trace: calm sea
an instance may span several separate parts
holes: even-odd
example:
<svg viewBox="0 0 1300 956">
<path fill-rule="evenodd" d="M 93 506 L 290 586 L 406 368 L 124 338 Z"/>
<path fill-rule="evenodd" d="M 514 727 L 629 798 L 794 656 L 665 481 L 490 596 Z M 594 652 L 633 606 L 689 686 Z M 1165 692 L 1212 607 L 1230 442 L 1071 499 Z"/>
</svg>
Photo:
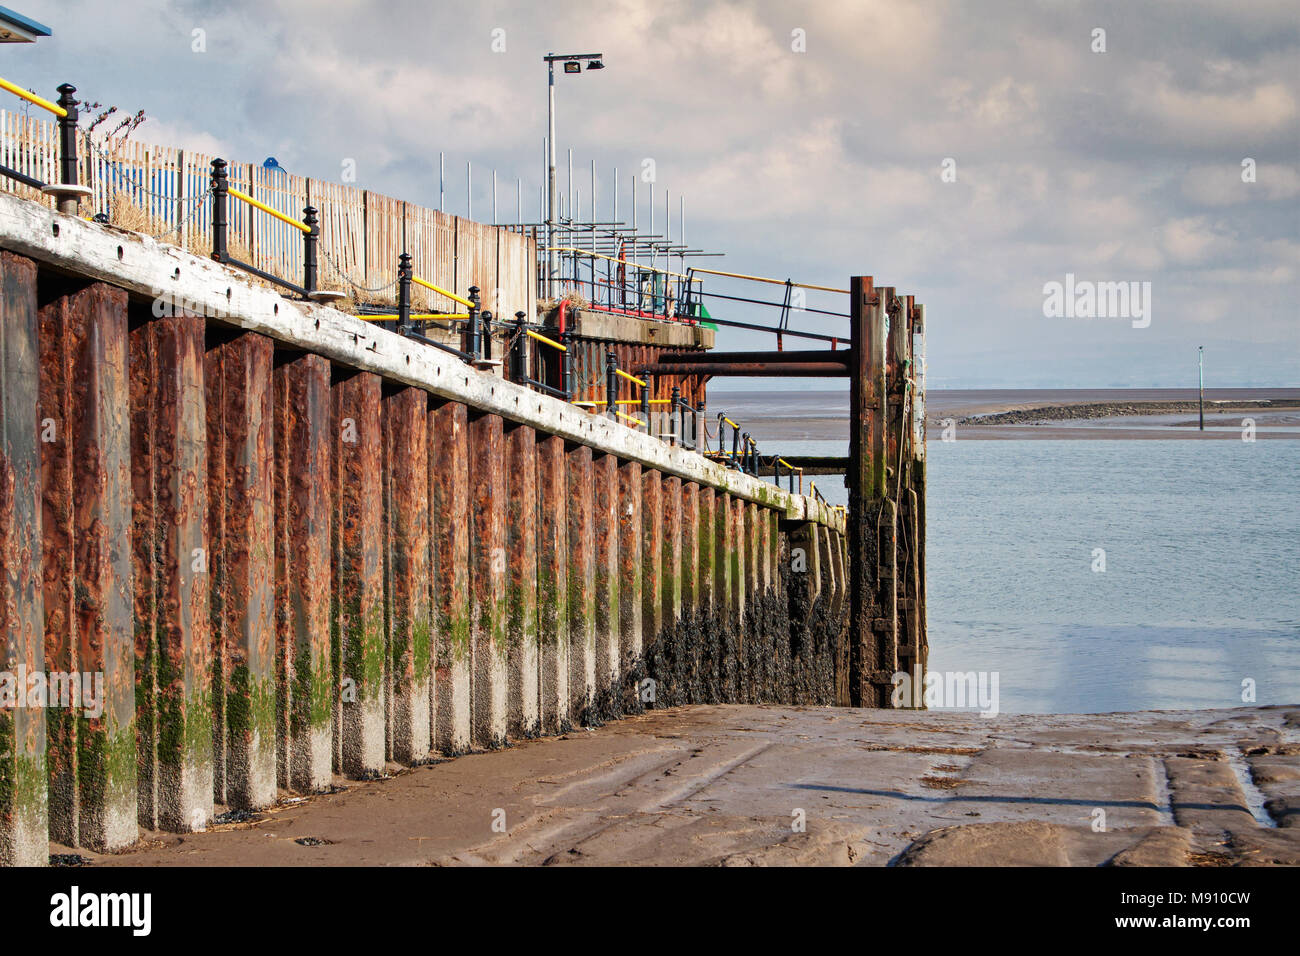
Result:
<svg viewBox="0 0 1300 956">
<path fill-rule="evenodd" d="M 1300 703 L 1300 512 L 1296 488 L 1300 473 L 1300 441 L 1195 441 L 1171 439 L 1155 441 L 933 441 L 929 443 L 928 576 L 931 671 L 998 672 L 1001 712 L 1065 713 L 1242 706 L 1249 682 L 1258 704 Z M 844 455 L 845 441 L 775 441 L 765 444 L 791 453 Z M 846 501 L 841 480 L 816 479 L 829 500 Z"/>
</svg>

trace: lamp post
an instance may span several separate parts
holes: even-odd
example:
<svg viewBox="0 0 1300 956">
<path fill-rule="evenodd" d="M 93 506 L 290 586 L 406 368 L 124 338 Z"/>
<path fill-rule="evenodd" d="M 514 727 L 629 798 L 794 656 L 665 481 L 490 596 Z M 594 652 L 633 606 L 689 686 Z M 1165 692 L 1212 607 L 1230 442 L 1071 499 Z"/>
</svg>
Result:
<svg viewBox="0 0 1300 956">
<path fill-rule="evenodd" d="M 548 160 L 547 181 L 548 206 L 546 225 L 547 261 L 547 297 L 557 299 L 558 287 L 559 256 L 556 250 L 555 235 L 557 219 L 555 185 L 556 165 L 555 110 L 555 79 L 554 62 L 562 61 L 564 73 L 581 73 L 582 63 L 586 60 L 588 70 L 604 69 L 601 53 L 565 55 L 548 54 L 544 57 L 548 70 L 548 135 L 547 156 Z"/>
<path fill-rule="evenodd" d="M 1204 389 L 1203 366 L 1203 346 L 1198 346 L 1198 376 L 1199 380 L 1198 391 L 1199 425 L 1199 430 L 1204 432 L 1204 424 L 1203 395 Z"/>
</svg>

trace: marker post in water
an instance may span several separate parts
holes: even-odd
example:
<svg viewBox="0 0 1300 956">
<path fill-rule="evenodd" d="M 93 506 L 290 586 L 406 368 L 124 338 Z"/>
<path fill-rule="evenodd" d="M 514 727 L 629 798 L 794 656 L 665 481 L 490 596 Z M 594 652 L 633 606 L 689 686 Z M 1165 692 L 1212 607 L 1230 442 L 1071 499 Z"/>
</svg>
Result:
<svg viewBox="0 0 1300 956">
<path fill-rule="evenodd" d="M 1204 432 L 1204 421 L 1203 398 L 1204 385 L 1203 376 L 1203 346 L 1198 346 L 1198 377 L 1199 381 L 1198 390 L 1199 430 Z"/>
</svg>

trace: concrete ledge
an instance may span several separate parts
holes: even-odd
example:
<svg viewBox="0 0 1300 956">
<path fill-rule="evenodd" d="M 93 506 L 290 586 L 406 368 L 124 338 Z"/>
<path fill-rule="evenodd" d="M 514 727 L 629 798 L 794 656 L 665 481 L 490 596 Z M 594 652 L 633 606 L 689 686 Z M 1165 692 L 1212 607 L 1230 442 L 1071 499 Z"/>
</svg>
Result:
<svg viewBox="0 0 1300 956">
<path fill-rule="evenodd" d="M 697 325 L 625 316 L 587 309 L 574 309 L 566 312 L 566 321 L 575 332 L 583 337 L 669 348 L 711 349 L 714 345 L 715 335 L 713 330 Z"/>
<path fill-rule="evenodd" d="M 729 470 L 690 451 L 668 445 L 611 420 L 580 411 L 569 404 L 470 368 L 457 358 L 413 342 L 327 306 L 289 300 L 238 271 L 134 232 L 58 213 L 36 203 L 0 193 L 0 246 L 60 269 L 101 280 L 155 300 L 155 315 L 162 311 L 158 300 L 329 358 L 327 359 L 487 411 L 592 448 L 783 511 L 788 520 L 809 520 L 843 531 L 843 515 L 806 496 L 791 494 L 761 480 Z"/>
</svg>

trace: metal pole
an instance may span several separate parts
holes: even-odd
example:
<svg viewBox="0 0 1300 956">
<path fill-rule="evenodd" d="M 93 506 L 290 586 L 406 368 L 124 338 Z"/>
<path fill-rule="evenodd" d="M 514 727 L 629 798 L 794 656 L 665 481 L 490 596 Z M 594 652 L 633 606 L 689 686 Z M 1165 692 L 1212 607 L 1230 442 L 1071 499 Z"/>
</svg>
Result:
<svg viewBox="0 0 1300 956">
<path fill-rule="evenodd" d="M 1198 402 L 1199 410 L 1199 430 L 1204 432 L 1204 416 L 1203 401 L 1204 397 L 1203 356 L 1203 345 L 1198 348 L 1198 370 L 1199 386 L 1198 390 L 1199 396 Z"/>
<path fill-rule="evenodd" d="M 304 234 L 304 288 L 308 294 L 315 292 L 318 274 L 317 249 L 320 231 L 316 207 L 308 205 L 304 210 L 304 223 L 310 230 Z"/>
<path fill-rule="evenodd" d="M 497 205 L 497 177 L 495 168 L 492 173 L 492 203 L 493 217 L 492 221 L 494 226 L 498 224 Z"/>
<path fill-rule="evenodd" d="M 470 286 L 468 298 L 474 304 L 468 308 L 468 320 L 466 326 L 466 333 L 467 339 L 465 351 L 471 355 L 473 360 L 477 360 L 481 357 L 480 348 L 480 332 L 479 313 L 480 307 L 479 288 L 475 286 Z"/>
<path fill-rule="evenodd" d="M 566 329 L 560 336 L 561 343 L 566 347 L 562 357 L 562 386 L 568 401 L 573 401 L 574 397 L 573 378 L 574 371 L 573 364 L 573 352 L 574 348 L 573 341 L 574 335 L 571 330 Z"/>
<path fill-rule="evenodd" d="M 556 286 L 556 278 L 558 270 L 558 254 L 555 250 L 556 193 L 555 122 L 555 84 L 554 61 L 548 61 L 548 176 L 547 180 L 548 196 L 547 229 L 548 264 L 547 271 L 547 297 L 553 299 L 558 297 Z"/>
<path fill-rule="evenodd" d="M 612 419 L 617 418 L 618 376 L 617 372 L 618 368 L 617 357 L 614 351 L 611 349 L 606 351 L 606 371 L 607 379 L 606 388 L 607 414 Z"/>
<path fill-rule="evenodd" d="M 213 244 L 212 259 L 223 263 L 228 261 L 227 240 L 228 212 L 228 177 L 225 160 L 217 158 L 212 161 L 211 184 L 213 196 L 213 211 L 212 230 Z"/>
<path fill-rule="evenodd" d="M 66 186 L 78 186 L 78 173 L 76 132 L 78 120 L 78 101 L 72 96 L 76 91 L 75 86 L 64 83 L 57 88 L 60 95 L 58 102 L 65 111 L 65 115 L 58 120 L 60 144 L 60 184 Z M 58 207 L 60 212 L 72 215 L 78 214 L 79 198 L 74 189 L 62 194 L 58 200 Z"/>
<path fill-rule="evenodd" d="M 467 161 L 467 211 L 466 218 L 472 220 L 472 161 Z"/>
<path fill-rule="evenodd" d="M 440 174 L 439 181 L 439 212 L 445 212 L 445 160 L 444 153 L 440 152 L 439 160 L 440 158 L 439 170 Z"/>
<path fill-rule="evenodd" d="M 411 262 L 411 256 L 404 251 L 399 257 L 398 284 L 398 326 L 397 331 L 404 336 L 409 334 L 412 329 L 410 316 L 411 308 L 411 277 L 413 273 Z"/>
</svg>

